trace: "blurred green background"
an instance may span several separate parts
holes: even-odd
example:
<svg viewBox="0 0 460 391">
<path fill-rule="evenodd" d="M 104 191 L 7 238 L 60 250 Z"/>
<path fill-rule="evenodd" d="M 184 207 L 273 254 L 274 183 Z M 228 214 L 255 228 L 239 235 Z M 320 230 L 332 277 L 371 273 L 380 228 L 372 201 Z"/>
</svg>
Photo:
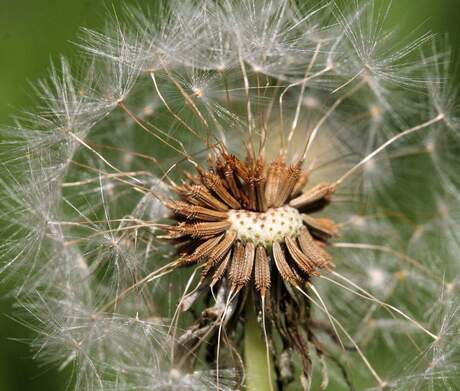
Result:
<svg viewBox="0 0 460 391">
<path fill-rule="evenodd" d="M 134 1 L 70 0 L 0 0 L 0 126 L 12 123 L 11 116 L 29 108 L 35 101 L 30 84 L 40 78 L 46 76 L 50 60 L 55 59 L 61 54 L 74 58 L 80 54 L 72 42 L 76 41 L 80 25 L 97 29 L 102 26 L 106 15 L 128 3 L 153 3 L 160 0 Z M 66 374 L 36 362 L 32 358 L 33 353 L 28 347 L 26 339 L 33 337 L 32 333 L 12 319 L 12 301 L 8 299 L 7 291 L 11 288 L 4 283 L 0 288 L 0 391 L 54 390 L 59 391 L 66 389 Z M 449 39 L 457 58 L 460 47 L 460 0 L 396 0 L 393 5 L 391 19 L 402 26 L 402 34 L 408 34 L 418 28 L 422 31 L 430 30 L 437 33 L 449 33 Z M 460 80 L 458 73 L 454 79 Z"/>
</svg>

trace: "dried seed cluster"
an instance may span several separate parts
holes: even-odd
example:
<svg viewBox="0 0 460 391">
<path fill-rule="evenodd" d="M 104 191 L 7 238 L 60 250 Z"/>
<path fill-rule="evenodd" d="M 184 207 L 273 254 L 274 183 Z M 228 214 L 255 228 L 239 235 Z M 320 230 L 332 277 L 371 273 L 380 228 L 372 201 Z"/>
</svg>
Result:
<svg viewBox="0 0 460 391">
<path fill-rule="evenodd" d="M 256 288 L 263 297 L 271 286 L 273 264 L 281 279 L 295 286 L 299 286 L 321 270 L 332 267 L 330 256 L 325 249 L 327 240 L 338 232 L 332 220 L 313 217 L 310 213 L 318 211 L 328 204 L 330 197 L 335 190 L 334 184 L 322 183 L 305 192 L 301 192 L 308 180 L 308 173 L 302 170 L 300 162 L 288 165 L 282 155 L 269 164 L 265 164 L 263 158 L 254 159 L 249 153 L 244 163 L 221 146 L 209 160 L 209 169 L 197 168 L 197 175 L 186 175 L 189 179 L 175 189 L 181 200 L 167 202 L 167 206 L 173 211 L 177 224 L 167 226 L 168 237 L 181 243 L 178 266 L 186 266 L 199 263 L 203 265 L 202 280 L 213 286 L 228 276 L 232 293 L 236 293 L 253 279 Z"/>
</svg>

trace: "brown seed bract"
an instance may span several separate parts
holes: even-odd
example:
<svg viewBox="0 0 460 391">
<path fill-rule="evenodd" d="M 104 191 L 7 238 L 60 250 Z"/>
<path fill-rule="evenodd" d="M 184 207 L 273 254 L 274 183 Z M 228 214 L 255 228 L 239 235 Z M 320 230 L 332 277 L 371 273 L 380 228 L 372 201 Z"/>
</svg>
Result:
<svg viewBox="0 0 460 391">
<path fill-rule="evenodd" d="M 210 279 L 214 286 L 229 273 L 229 278 L 233 290 L 239 290 L 245 287 L 254 276 L 255 289 L 264 296 L 270 287 L 272 263 L 282 279 L 294 285 L 307 281 L 310 276 L 319 274 L 320 270 L 333 267 L 328 253 L 322 248 L 327 239 L 337 234 L 337 228 L 331 220 L 315 218 L 308 214 L 303 214 L 304 226 L 296 236 L 286 236 L 282 240 L 262 248 L 249 240 L 242 241 L 228 221 L 228 211 L 237 210 L 241 212 L 265 212 L 268 208 L 288 205 L 302 211 L 317 211 L 325 206 L 336 187 L 332 184 L 322 182 L 305 192 L 301 192 L 308 179 L 308 173 L 301 170 L 301 161 L 288 165 L 281 154 L 271 163 L 265 164 L 263 158 L 255 159 L 247 158 L 245 162 L 230 154 L 224 147 L 220 147 L 208 160 L 209 169 L 198 168 L 196 176 L 188 175 L 188 182 L 176 187 L 176 191 L 181 201 L 166 201 L 166 206 L 171 209 L 178 223 L 167 228 L 169 239 L 180 240 L 187 250 L 181 256 L 179 265 L 204 264 L 203 280 Z"/>
</svg>

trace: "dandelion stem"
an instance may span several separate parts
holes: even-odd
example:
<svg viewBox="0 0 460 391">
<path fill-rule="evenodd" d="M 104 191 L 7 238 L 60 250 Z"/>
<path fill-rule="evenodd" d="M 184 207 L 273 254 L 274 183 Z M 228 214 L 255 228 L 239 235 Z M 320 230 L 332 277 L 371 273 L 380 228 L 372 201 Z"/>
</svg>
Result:
<svg viewBox="0 0 460 391">
<path fill-rule="evenodd" d="M 245 310 L 246 318 L 244 338 L 244 356 L 246 372 L 246 388 L 248 391 L 273 390 L 273 386 L 270 380 L 270 369 L 266 357 L 266 348 L 260 327 L 258 323 L 253 300 L 252 295 L 249 295 Z"/>
</svg>

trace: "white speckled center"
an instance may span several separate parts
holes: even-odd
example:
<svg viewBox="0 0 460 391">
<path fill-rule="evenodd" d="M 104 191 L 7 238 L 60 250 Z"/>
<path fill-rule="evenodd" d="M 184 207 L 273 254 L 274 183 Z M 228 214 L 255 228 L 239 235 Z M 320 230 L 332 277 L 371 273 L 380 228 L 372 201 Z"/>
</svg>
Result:
<svg viewBox="0 0 460 391">
<path fill-rule="evenodd" d="M 283 241 L 286 236 L 290 237 L 295 236 L 303 225 L 302 218 L 299 212 L 295 209 L 289 206 L 269 209 L 265 212 L 254 212 L 243 210 L 233 210 L 229 211 L 229 220 L 232 224 L 232 228 L 237 232 L 238 238 L 243 241 L 251 241 L 257 244 L 262 244 L 265 246 L 271 246 L 274 241 Z"/>
</svg>

